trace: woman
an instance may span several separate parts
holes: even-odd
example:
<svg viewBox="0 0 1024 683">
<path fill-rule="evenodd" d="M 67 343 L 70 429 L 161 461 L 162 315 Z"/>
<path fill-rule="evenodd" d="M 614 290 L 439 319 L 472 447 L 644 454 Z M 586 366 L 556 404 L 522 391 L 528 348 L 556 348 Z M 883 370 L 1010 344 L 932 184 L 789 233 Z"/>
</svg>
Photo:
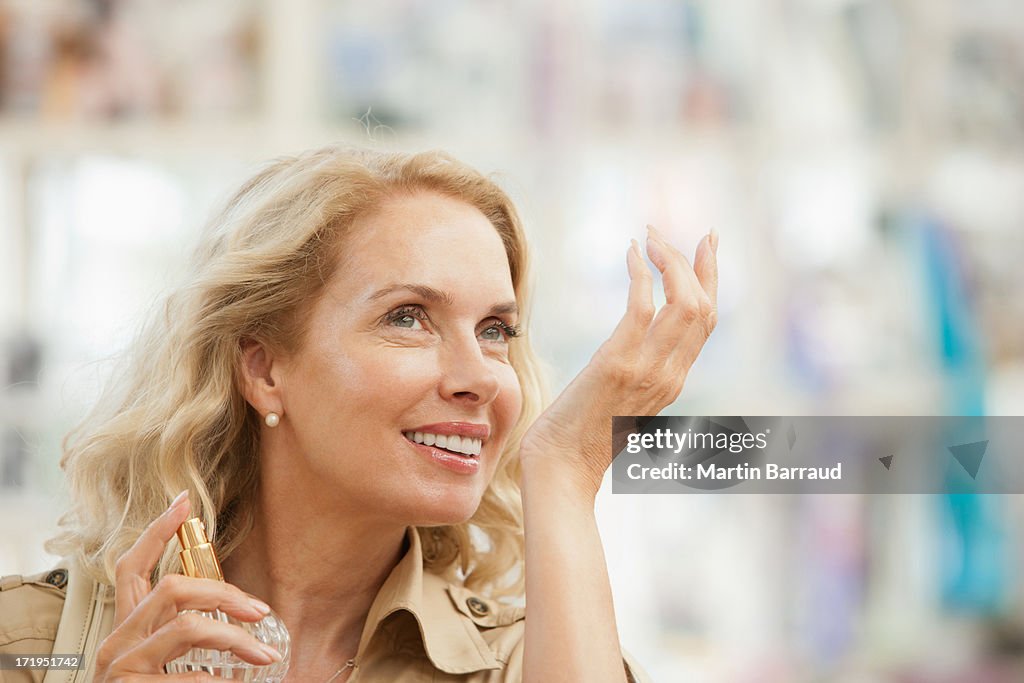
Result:
<svg viewBox="0 0 1024 683">
<path fill-rule="evenodd" d="M 408 155 L 326 148 L 277 161 L 248 182 L 212 223 L 192 278 L 142 336 L 120 381 L 70 438 L 63 460 L 75 502 L 47 549 L 68 557 L 69 596 L 89 594 L 90 618 L 85 655 L 97 681 L 143 680 L 163 673 L 165 663 L 194 647 L 228 650 L 255 664 L 276 658 L 238 627 L 179 612 L 220 609 L 244 621 L 258 620 L 270 604 L 291 631 L 290 681 L 623 681 L 641 674 L 623 658 L 592 504 L 610 460 L 612 414 L 655 414 L 679 395 L 690 367 L 716 323 L 716 237 L 701 239 L 692 269 L 684 256 L 651 230 L 645 249 L 663 278 L 667 304 L 655 315 L 651 276 L 635 241 L 626 253 L 631 285 L 626 313 L 614 332 L 560 397 L 542 413 L 540 384 L 525 328 L 528 308 L 526 243 L 509 197 L 485 177 L 442 153 Z M 201 516 L 222 560 L 225 582 L 179 576 L 175 530 L 191 515 Z M 47 625 L 56 630 L 65 601 L 41 578 L 0 594 L 0 615 L 33 613 L 45 653 Z M 3 616 L 0 651 L 23 652 L 11 638 L 18 618 Z M 529 619 L 511 600 L 525 590 Z M 214 680 L 207 673 L 178 680 Z"/>
</svg>

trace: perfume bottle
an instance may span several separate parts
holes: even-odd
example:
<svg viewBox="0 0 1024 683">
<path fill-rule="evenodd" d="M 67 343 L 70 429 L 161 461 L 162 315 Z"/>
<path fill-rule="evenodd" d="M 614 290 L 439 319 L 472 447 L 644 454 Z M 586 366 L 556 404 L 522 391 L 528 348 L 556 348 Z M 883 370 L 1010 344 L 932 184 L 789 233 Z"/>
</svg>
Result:
<svg viewBox="0 0 1024 683">
<path fill-rule="evenodd" d="M 257 665 L 241 659 L 229 651 L 195 648 L 164 666 L 168 673 L 205 672 L 228 679 L 257 683 L 278 683 L 284 678 L 290 662 L 290 638 L 287 630 L 280 618 L 273 612 L 257 622 L 243 622 L 218 610 L 211 612 L 187 610 L 192 613 L 241 627 L 261 642 L 275 648 L 282 656 L 282 660 L 268 665 Z M 207 537 L 203 523 L 197 517 L 184 521 L 177 533 L 182 549 L 180 555 L 185 575 L 193 577 L 224 580 L 219 562 Z"/>
</svg>

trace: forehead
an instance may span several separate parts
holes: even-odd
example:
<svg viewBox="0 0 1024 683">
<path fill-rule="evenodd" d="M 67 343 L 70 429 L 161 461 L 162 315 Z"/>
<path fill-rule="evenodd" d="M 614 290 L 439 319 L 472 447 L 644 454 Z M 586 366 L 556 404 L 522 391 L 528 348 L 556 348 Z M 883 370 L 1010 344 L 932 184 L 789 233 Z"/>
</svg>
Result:
<svg viewBox="0 0 1024 683">
<path fill-rule="evenodd" d="M 343 241 L 337 276 L 347 282 L 341 283 L 350 293 L 377 288 L 392 282 L 417 282 L 443 289 L 475 288 L 485 293 L 511 298 L 513 289 L 505 247 L 496 229 L 477 208 L 463 201 L 436 193 L 424 191 L 390 197 L 371 211 L 357 217 Z"/>
</svg>

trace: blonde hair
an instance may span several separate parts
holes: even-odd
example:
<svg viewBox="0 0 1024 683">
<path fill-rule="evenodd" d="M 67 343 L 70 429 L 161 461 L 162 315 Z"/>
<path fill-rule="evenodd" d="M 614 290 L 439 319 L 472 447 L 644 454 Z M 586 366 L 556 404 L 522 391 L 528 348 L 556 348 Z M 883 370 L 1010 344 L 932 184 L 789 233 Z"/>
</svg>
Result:
<svg viewBox="0 0 1024 683">
<path fill-rule="evenodd" d="M 73 504 L 60 521 L 61 532 L 45 544 L 48 552 L 76 558 L 96 580 L 113 584 L 115 563 L 177 492 L 187 488 L 222 560 L 230 556 L 252 529 L 259 467 L 259 417 L 242 396 L 238 375 L 242 340 L 252 339 L 289 352 L 301 347 L 306 314 L 336 266 L 347 229 L 356 217 L 394 194 L 427 190 L 450 196 L 478 208 L 492 223 L 504 242 L 519 310 L 528 312 L 527 251 L 521 222 L 508 195 L 492 181 L 441 151 L 406 155 L 334 146 L 276 160 L 244 184 L 208 226 L 189 283 L 168 297 L 162 312 L 141 333 L 122 368 L 91 413 L 66 439 L 61 465 L 66 472 Z M 523 392 L 522 412 L 477 511 L 466 524 L 420 529 L 426 567 L 439 572 L 461 570 L 468 587 L 498 596 L 518 595 L 522 589 L 523 527 L 517 452 L 522 436 L 542 408 L 543 394 L 538 366 L 526 337 L 514 341 L 509 352 Z M 153 580 L 179 569 L 176 550 L 171 543 L 155 569 Z"/>
</svg>

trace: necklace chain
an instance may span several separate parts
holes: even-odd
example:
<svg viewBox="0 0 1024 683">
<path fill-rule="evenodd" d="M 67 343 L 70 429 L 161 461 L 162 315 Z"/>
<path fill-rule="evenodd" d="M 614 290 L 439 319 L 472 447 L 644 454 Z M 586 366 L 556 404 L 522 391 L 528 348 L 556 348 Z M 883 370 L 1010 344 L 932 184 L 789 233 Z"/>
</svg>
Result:
<svg viewBox="0 0 1024 683">
<path fill-rule="evenodd" d="M 355 659 L 353 658 L 346 661 L 344 665 L 340 668 L 328 679 L 323 683 L 330 683 L 333 681 L 347 669 L 355 667 Z"/>
</svg>

